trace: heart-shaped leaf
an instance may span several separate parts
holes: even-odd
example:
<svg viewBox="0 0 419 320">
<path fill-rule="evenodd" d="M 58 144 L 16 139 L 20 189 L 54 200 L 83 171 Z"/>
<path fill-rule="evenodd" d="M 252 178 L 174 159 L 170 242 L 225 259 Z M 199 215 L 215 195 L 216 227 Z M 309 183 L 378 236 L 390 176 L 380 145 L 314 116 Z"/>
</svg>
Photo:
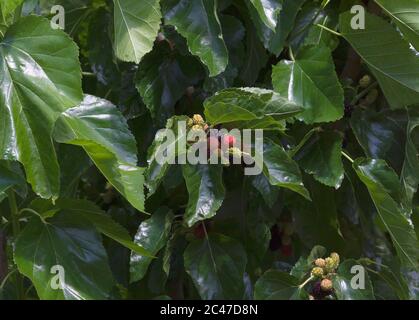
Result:
<svg viewBox="0 0 419 320">
<path fill-rule="evenodd" d="M 297 117 L 307 123 L 328 122 L 337 120 L 343 117 L 344 112 L 343 99 L 343 90 L 337 77 L 330 49 L 316 46 L 317 47 L 306 47 L 300 50 L 295 61 L 282 61 L 273 68 L 272 81 L 274 90 L 298 105 L 304 106 L 305 111 Z"/>
<path fill-rule="evenodd" d="M 340 186 L 344 177 L 344 171 L 341 157 L 342 145 L 343 140 L 342 136 L 334 132 L 314 132 L 305 144 L 295 156 L 295 158 L 302 168 L 308 173 L 313 175 L 315 179 L 328 186 L 334 187 L 337 190 Z"/>
</svg>

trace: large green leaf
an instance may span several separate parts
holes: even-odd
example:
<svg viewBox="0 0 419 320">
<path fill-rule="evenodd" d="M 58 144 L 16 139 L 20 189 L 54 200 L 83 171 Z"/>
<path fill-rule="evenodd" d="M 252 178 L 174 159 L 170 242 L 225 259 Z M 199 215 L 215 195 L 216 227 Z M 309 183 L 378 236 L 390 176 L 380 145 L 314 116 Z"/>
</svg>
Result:
<svg viewBox="0 0 419 320">
<path fill-rule="evenodd" d="M 419 103 L 419 60 L 409 45 L 395 29 L 388 23 L 381 18 L 367 13 L 366 16 L 366 28 L 354 30 L 351 27 L 351 23 L 352 15 L 348 12 L 340 15 L 340 30 L 342 34 L 367 64 L 377 79 L 384 93 L 392 108 L 400 108 L 417 103 Z"/>
<path fill-rule="evenodd" d="M 0 120 L 0 158 L 10 160 L 17 160 L 23 164 L 26 172 L 27 179 L 32 185 L 35 192 L 43 198 L 57 198 L 59 191 L 59 168 L 51 136 L 54 124 L 60 113 L 68 108 L 78 104 L 82 100 L 81 81 L 81 72 L 78 60 L 78 51 L 76 46 L 64 32 L 51 29 L 49 21 L 40 17 L 28 16 L 9 28 L 0 46 L 0 112 L 2 116 Z"/>
<path fill-rule="evenodd" d="M 295 103 L 304 107 L 305 111 L 297 117 L 307 123 L 326 122 L 334 121 L 342 118 L 344 113 L 343 100 L 343 90 L 336 74 L 333 60 L 329 49 L 325 47 L 307 47 L 299 51 L 295 61 L 282 61 L 277 65 L 273 69 L 272 79 L 274 90 Z"/>
<path fill-rule="evenodd" d="M 191 242 L 184 252 L 184 262 L 186 271 L 191 277 L 200 295 L 203 300 L 226 299 L 242 299 L 244 292 L 244 276 L 247 260 L 246 253 L 240 243 L 235 240 L 219 234 L 211 234 L 208 239 L 198 240 Z"/>
<path fill-rule="evenodd" d="M 32 218 L 17 239 L 14 258 L 20 272 L 32 280 L 40 299 L 55 299 L 77 300 L 86 299 L 104 299 L 109 297 L 110 291 L 114 283 L 108 264 L 108 259 L 100 236 L 89 221 L 78 216 L 62 212 L 44 222 L 37 217 Z M 56 284 L 58 276 L 55 269 L 51 269 L 56 266 L 62 266 L 64 273 L 64 278 L 60 282 L 62 289 L 53 289 L 52 284 Z"/>
<path fill-rule="evenodd" d="M 156 38 L 160 26 L 162 15 L 160 11 L 159 0 L 149 0 L 145 1 L 131 0 L 114 0 L 114 17 L 115 39 L 115 48 L 117 57 L 124 61 L 139 63 L 145 54 L 152 50 L 154 41 Z"/>
<path fill-rule="evenodd" d="M 54 132 L 54 136 L 57 142 L 81 146 L 88 154 L 99 169 L 109 181 L 133 206 L 139 210 L 144 210 L 143 169 L 137 166 L 137 152 L 135 139 L 130 132 L 126 121 L 116 107 L 109 102 L 105 100 L 91 96 L 86 96 L 82 103 L 77 107 L 69 109 L 59 118 Z"/>
<path fill-rule="evenodd" d="M 208 68 L 211 76 L 215 76 L 221 73 L 226 69 L 228 62 L 228 51 L 223 39 L 222 31 L 219 19 L 217 13 L 217 0 L 170 0 L 165 12 L 165 19 L 166 23 L 175 26 L 179 33 L 184 36 L 187 40 L 189 48 L 193 55 L 197 55 Z"/>
<path fill-rule="evenodd" d="M 344 171 L 341 156 L 343 137 L 337 133 L 329 131 L 330 132 L 315 132 L 295 156 L 295 158 L 303 169 L 309 174 L 313 174 L 315 179 L 328 186 L 334 187 L 337 190 L 340 186 L 344 177 Z"/>
<path fill-rule="evenodd" d="M 384 10 L 388 14 L 391 16 L 406 38 L 418 51 L 419 49 L 419 0 L 399 0 L 395 1 L 391 0 L 375 0 Z"/>
<path fill-rule="evenodd" d="M 308 298 L 308 294 L 306 293 L 304 289 L 299 287 L 300 284 L 297 278 L 286 273 L 278 270 L 267 270 L 258 280 L 255 285 L 254 296 L 256 300 L 304 300 Z"/>
<path fill-rule="evenodd" d="M 311 199 L 307 190 L 303 185 L 301 173 L 297 164 L 287 153 L 283 148 L 283 147 L 276 144 L 271 140 L 267 138 L 264 142 L 263 159 L 264 169 L 263 167 L 263 172 L 271 184 L 277 186 L 286 188 L 298 193 L 307 199 Z"/>
<path fill-rule="evenodd" d="M 396 174 L 382 160 L 366 159 L 361 158 L 356 160 L 353 166 L 359 177 L 366 186 L 377 209 L 378 215 L 381 221 L 391 238 L 400 260 L 404 266 L 418 270 L 419 248 L 419 244 L 414 230 L 412 225 L 405 215 L 398 203 L 389 195 L 401 187 L 398 183 Z"/>
<path fill-rule="evenodd" d="M 280 0 L 251 0 L 246 2 L 247 6 L 248 5 L 250 12 L 256 11 L 259 17 L 264 24 L 270 29 L 274 31 L 277 25 L 278 15 L 281 10 L 282 5 Z"/>
<path fill-rule="evenodd" d="M 232 88 L 220 91 L 204 102 L 206 120 L 213 125 L 216 125 L 225 123 L 246 122 L 245 127 L 256 127 L 263 128 L 269 126 L 280 128 L 284 126 L 280 121 L 296 115 L 301 112 L 302 108 L 272 91 L 258 88 Z"/>
<path fill-rule="evenodd" d="M 185 222 L 188 226 L 192 226 L 196 223 L 203 220 L 208 219 L 216 215 L 217 211 L 221 206 L 223 202 L 225 194 L 222 178 L 223 169 L 222 165 L 203 164 L 193 165 L 188 164 L 182 166 L 183 174 L 189 194 L 189 199 L 184 218 Z"/>
<path fill-rule="evenodd" d="M 140 225 L 135 236 L 134 242 L 138 245 L 148 250 L 151 254 L 156 255 L 166 244 L 169 239 L 173 218 L 173 214 L 166 208 L 160 208 L 152 215 L 150 219 L 144 221 Z M 130 281 L 135 282 L 141 280 L 145 275 L 150 264 L 154 260 L 151 257 L 132 252 L 130 260 Z"/>
<path fill-rule="evenodd" d="M 358 262 L 354 260 L 346 260 L 342 263 L 341 263 L 337 271 L 337 275 L 333 277 L 333 287 L 337 297 L 340 300 L 375 300 L 373 289 L 369 276 L 366 270 L 364 268 L 365 276 L 364 279 L 360 273 L 361 280 L 365 282 L 365 288 L 363 289 L 355 287 L 354 289 L 352 286 L 352 280 L 356 275 L 356 273 L 352 273 L 351 270 L 353 266 L 361 266 Z"/>
<path fill-rule="evenodd" d="M 177 102 L 185 93 L 187 88 L 196 84 L 202 77 L 201 67 L 199 61 L 190 56 L 186 56 L 182 55 L 177 52 L 173 53 L 169 46 L 165 41 L 164 43 L 148 54 L 144 58 L 141 62 L 136 77 L 136 86 L 147 107 L 150 111 L 153 118 L 160 127 L 175 113 L 174 107 Z"/>
</svg>

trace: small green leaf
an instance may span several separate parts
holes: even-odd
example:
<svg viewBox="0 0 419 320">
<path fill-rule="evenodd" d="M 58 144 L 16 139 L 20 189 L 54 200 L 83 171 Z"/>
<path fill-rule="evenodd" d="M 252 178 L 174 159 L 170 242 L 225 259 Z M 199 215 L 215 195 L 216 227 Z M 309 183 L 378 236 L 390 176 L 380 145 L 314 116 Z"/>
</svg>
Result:
<svg viewBox="0 0 419 320">
<path fill-rule="evenodd" d="M 344 177 L 344 171 L 341 156 L 343 138 L 339 133 L 331 132 L 315 132 L 306 143 L 304 147 L 299 150 L 294 159 L 296 159 L 300 166 L 309 174 L 313 174 L 314 178 L 325 185 L 333 187 L 337 189 L 340 187 Z"/>
<path fill-rule="evenodd" d="M 213 125 L 228 123 L 247 122 L 242 126 L 246 127 L 261 128 L 275 126 L 282 128 L 281 120 L 283 120 L 294 116 L 301 112 L 302 108 L 270 90 L 255 88 L 232 88 L 220 91 L 204 102 L 206 120 Z"/>
<path fill-rule="evenodd" d="M 187 164 L 182 167 L 183 171 L 183 175 L 185 180 L 189 195 L 189 199 L 184 218 L 186 224 L 190 227 L 196 223 L 211 218 L 216 215 L 217 211 L 221 206 L 225 195 L 225 190 L 223 185 L 222 176 L 223 169 L 222 165 L 201 164 L 197 165 L 193 165 Z"/>
<path fill-rule="evenodd" d="M 160 11 L 159 0 L 149 0 L 145 1 L 131 0 L 114 0 L 114 16 L 115 48 L 117 57 L 124 61 L 139 63 L 145 54 L 152 50 L 154 41 L 156 38 L 160 26 L 162 15 Z"/>
<path fill-rule="evenodd" d="M 186 150 L 181 151 L 178 145 L 182 141 L 186 141 L 186 126 L 187 116 L 175 116 L 167 121 L 166 129 L 171 130 L 174 134 L 174 142 L 167 141 L 166 131 L 161 131 L 156 134 L 154 141 L 148 151 L 148 166 L 145 172 L 146 185 L 149 191 L 148 196 L 149 197 L 155 193 L 166 175 L 170 167 L 170 163 L 173 163 L 177 155 L 180 153 L 186 152 Z M 158 158 L 165 149 L 167 152 L 167 161 L 161 164 Z M 182 128 L 181 122 L 185 124 Z"/>
<path fill-rule="evenodd" d="M 267 270 L 258 280 L 255 285 L 255 289 L 254 294 L 256 300 L 304 300 L 308 298 L 308 294 L 306 293 L 304 289 L 299 287 L 300 283 L 299 283 L 298 279 L 292 276 L 287 273 L 277 270 Z"/>
<path fill-rule="evenodd" d="M 219 234 L 211 234 L 208 239 L 198 240 L 191 242 L 184 252 L 184 262 L 186 271 L 191 277 L 200 295 L 203 300 L 226 299 L 242 299 L 244 292 L 244 274 L 247 262 L 246 253 L 240 243 L 235 240 Z"/>
<path fill-rule="evenodd" d="M 271 139 L 265 139 L 264 145 L 263 156 L 264 167 L 263 172 L 271 184 L 277 186 L 286 188 L 298 193 L 309 200 L 310 196 L 307 190 L 303 185 L 301 173 L 297 164 L 286 152 L 282 147 L 276 144 Z"/>
<path fill-rule="evenodd" d="M 168 241 L 172 225 L 173 215 L 167 208 L 162 207 L 153 214 L 149 219 L 142 222 L 139 227 L 135 236 L 134 242 L 141 247 L 145 249 L 152 254 L 155 255 L 165 246 L 167 241 Z M 150 257 L 132 252 L 130 262 L 130 283 L 141 280 L 145 275 L 149 266 L 153 259 Z"/>
</svg>

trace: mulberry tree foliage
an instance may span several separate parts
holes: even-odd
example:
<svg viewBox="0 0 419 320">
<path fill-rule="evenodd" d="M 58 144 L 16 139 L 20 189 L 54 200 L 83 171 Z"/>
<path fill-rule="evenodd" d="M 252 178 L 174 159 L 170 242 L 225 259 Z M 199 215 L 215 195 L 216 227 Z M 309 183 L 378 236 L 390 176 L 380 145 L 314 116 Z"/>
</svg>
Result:
<svg viewBox="0 0 419 320">
<path fill-rule="evenodd" d="M 356 299 L 418 299 L 419 245 L 418 239 L 419 213 L 419 0 L 75 0 L 1 0 L 0 7 L 0 299 L 245 299 L 351 300 Z M 354 269 L 364 271 L 363 291 L 353 286 Z M 192 163 L 189 156 L 202 149 L 204 162 Z M 253 133 L 251 144 L 242 139 L 245 131 Z M 166 140 L 164 132 L 173 132 L 171 141 Z"/>
</svg>

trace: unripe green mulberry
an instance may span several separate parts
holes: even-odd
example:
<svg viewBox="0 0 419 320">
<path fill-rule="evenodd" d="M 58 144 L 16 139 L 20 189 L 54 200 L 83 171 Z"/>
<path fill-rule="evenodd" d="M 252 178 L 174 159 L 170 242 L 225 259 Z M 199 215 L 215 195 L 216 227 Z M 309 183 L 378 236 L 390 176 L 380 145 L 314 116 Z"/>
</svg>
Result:
<svg viewBox="0 0 419 320">
<path fill-rule="evenodd" d="M 333 288 L 333 284 L 331 280 L 327 279 L 323 279 L 321 282 L 321 287 L 322 291 L 328 292 L 332 290 Z"/>
<path fill-rule="evenodd" d="M 336 268 L 336 264 L 334 260 L 331 258 L 329 257 L 325 259 L 325 268 L 327 272 L 331 272 Z"/>
<path fill-rule="evenodd" d="M 371 77 L 368 75 L 366 75 L 360 79 L 359 84 L 361 88 L 367 88 L 371 83 Z"/>
<path fill-rule="evenodd" d="M 323 258 L 319 258 L 314 261 L 316 262 L 314 262 L 317 267 L 324 268 L 326 265 L 325 260 Z"/>
<path fill-rule="evenodd" d="M 339 253 L 333 252 L 330 254 L 330 258 L 332 258 L 334 260 L 335 264 L 335 268 L 337 268 L 338 267 L 340 262 L 340 258 L 338 254 Z"/>
<path fill-rule="evenodd" d="M 195 114 L 192 119 L 193 119 L 194 126 L 195 125 L 204 125 L 205 123 L 205 122 L 201 115 L 197 114 Z"/>
<path fill-rule="evenodd" d="M 323 269 L 319 267 L 316 267 L 312 269 L 311 275 L 314 277 L 321 278 L 324 274 L 324 273 Z"/>
<path fill-rule="evenodd" d="M 192 128 L 194 124 L 194 123 L 193 119 L 189 118 L 187 122 L 187 126 L 190 128 Z"/>
</svg>

